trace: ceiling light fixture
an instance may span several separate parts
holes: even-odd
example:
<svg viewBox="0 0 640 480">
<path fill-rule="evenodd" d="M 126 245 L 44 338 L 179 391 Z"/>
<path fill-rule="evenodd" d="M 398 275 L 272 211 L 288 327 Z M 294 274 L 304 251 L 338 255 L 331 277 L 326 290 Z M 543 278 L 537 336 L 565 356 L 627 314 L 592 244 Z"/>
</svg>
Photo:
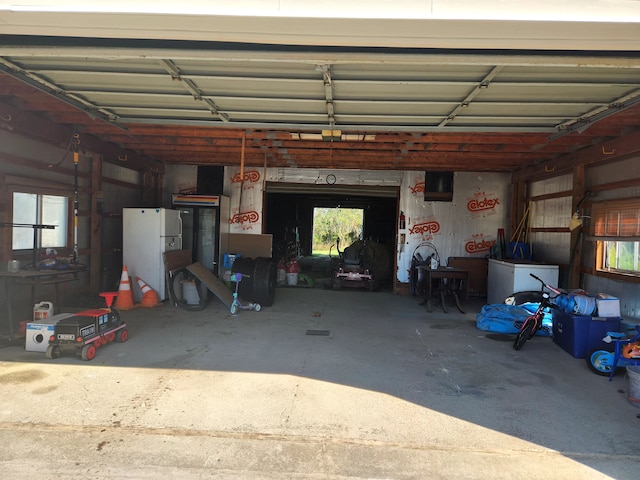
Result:
<svg viewBox="0 0 640 480">
<path fill-rule="evenodd" d="M 330 129 L 332 130 L 322 130 L 321 134 L 323 142 L 324 141 L 341 141 L 342 139 L 342 133 L 340 130 L 336 130 Z"/>
<path fill-rule="evenodd" d="M 307 133 L 291 132 L 290 135 L 292 140 L 308 141 L 343 141 L 352 142 L 373 141 L 377 138 L 375 134 L 369 134 L 359 133 L 355 134 L 341 133 L 337 130 L 323 130 L 322 133 Z"/>
</svg>

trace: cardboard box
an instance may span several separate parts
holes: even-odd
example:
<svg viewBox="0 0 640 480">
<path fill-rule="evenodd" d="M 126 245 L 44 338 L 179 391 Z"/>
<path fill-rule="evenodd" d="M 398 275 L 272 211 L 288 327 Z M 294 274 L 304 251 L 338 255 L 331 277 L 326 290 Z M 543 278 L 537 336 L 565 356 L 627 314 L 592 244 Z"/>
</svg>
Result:
<svg viewBox="0 0 640 480">
<path fill-rule="evenodd" d="M 49 337 L 54 334 L 55 325 L 61 320 L 73 316 L 73 313 L 62 313 L 57 315 L 32 322 L 28 322 L 26 325 L 25 338 L 25 350 L 32 352 L 46 352 L 49 342 Z"/>
<path fill-rule="evenodd" d="M 605 294 L 600 293 L 596 297 L 597 309 L 597 313 L 599 317 L 620 317 L 620 308 L 619 299 L 615 297 Z"/>
<path fill-rule="evenodd" d="M 576 358 L 584 358 L 594 350 L 601 348 L 606 349 L 611 346 L 602 341 L 609 331 L 617 332 L 620 331 L 621 317 L 597 317 L 573 315 L 557 310 L 553 310 L 553 341 L 569 354 Z"/>
</svg>

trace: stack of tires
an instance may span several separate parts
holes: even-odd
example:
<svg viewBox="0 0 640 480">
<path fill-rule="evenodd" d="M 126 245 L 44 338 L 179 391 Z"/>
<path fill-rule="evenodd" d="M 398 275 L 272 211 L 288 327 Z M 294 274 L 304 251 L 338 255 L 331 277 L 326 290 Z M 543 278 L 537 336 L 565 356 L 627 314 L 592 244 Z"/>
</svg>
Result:
<svg viewBox="0 0 640 480">
<path fill-rule="evenodd" d="M 272 305 L 274 300 L 277 277 L 277 267 L 276 262 L 269 258 L 256 258 L 238 257 L 234 262 L 232 266 L 232 274 L 241 273 L 243 276 L 238 288 L 238 295 L 244 301 L 258 303 L 262 306 L 267 307 Z"/>
</svg>

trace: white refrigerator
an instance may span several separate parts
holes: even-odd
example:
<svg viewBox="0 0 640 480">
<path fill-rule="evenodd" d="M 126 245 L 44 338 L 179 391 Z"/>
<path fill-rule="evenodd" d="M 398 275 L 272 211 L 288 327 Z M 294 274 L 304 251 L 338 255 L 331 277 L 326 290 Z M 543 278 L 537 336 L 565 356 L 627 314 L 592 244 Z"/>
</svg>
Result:
<svg viewBox="0 0 640 480">
<path fill-rule="evenodd" d="M 162 208 L 123 208 L 123 263 L 127 268 L 132 287 L 134 299 L 137 303 L 141 298 L 141 291 L 134 277 L 138 277 L 157 292 L 160 300 L 167 298 L 163 252 L 182 249 L 182 225 L 179 211 Z"/>
</svg>

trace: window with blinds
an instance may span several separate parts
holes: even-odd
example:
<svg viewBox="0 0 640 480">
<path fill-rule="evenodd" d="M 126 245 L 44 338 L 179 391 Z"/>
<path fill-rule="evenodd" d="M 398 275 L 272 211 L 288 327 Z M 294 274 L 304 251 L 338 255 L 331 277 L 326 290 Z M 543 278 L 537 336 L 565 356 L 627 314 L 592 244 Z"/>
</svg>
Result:
<svg viewBox="0 0 640 480">
<path fill-rule="evenodd" d="M 592 206 L 591 212 L 593 231 L 593 235 L 599 237 L 640 237 L 640 198 L 620 200 L 594 203 Z"/>
<path fill-rule="evenodd" d="M 597 238 L 597 253 L 596 266 L 598 270 L 614 273 L 640 275 L 640 198 L 627 199 L 593 203 L 591 211 L 592 223 L 592 234 Z"/>
</svg>

